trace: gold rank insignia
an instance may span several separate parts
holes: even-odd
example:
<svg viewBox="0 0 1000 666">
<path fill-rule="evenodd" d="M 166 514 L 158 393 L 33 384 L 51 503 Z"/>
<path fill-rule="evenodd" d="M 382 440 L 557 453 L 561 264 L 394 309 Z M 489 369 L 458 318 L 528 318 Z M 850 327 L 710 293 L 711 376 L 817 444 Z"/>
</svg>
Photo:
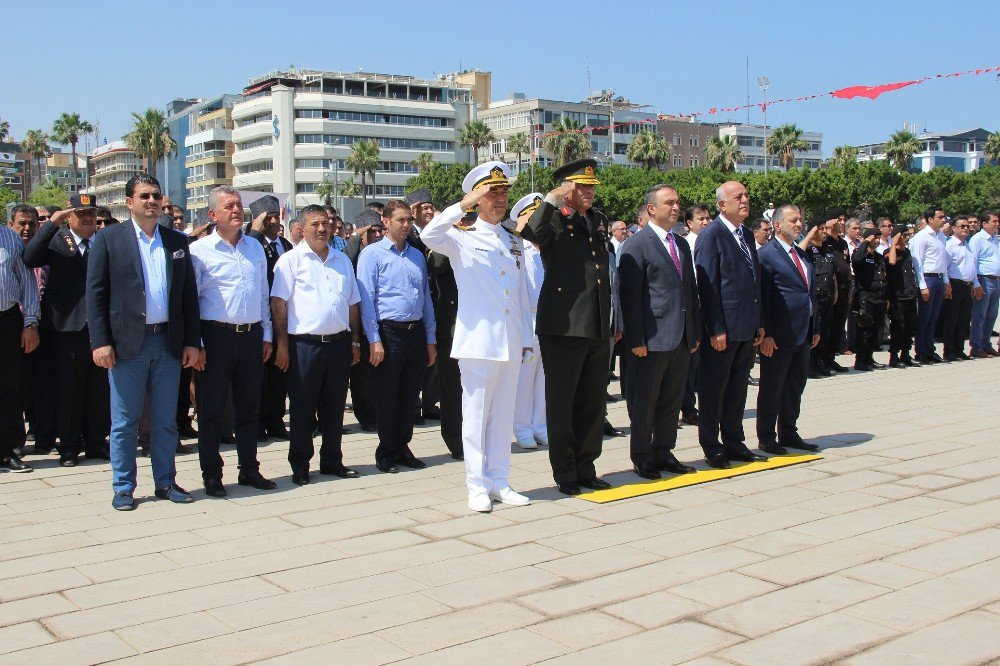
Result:
<svg viewBox="0 0 1000 666">
<path fill-rule="evenodd" d="M 90 195 L 84 194 L 79 195 L 81 205 L 90 205 L 91 203 L 91 199 Z"/>
</svg>

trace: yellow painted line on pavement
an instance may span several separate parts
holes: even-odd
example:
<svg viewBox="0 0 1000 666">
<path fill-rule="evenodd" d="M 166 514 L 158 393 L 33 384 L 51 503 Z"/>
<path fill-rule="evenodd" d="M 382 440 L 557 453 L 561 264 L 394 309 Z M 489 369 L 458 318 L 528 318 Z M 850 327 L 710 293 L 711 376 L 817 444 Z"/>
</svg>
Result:
<svg viewBox="0 0 1000 666">
<path fill-rule="evenodd" d="M 678 475 L 658 480 L 648 480 L 619 486 L 609 489 L 594 491 L 578 495 L 579 499 L 601 504 L 629 498 L 636 497 L 748 474 L 790 466 L 822 459 L 821 455 L 803 454 L 772 456 L 767 461 L 748 463 L 735 463 L 731 469 L 714 469 L 700 470 L 692 474 Z"/>
</svg>

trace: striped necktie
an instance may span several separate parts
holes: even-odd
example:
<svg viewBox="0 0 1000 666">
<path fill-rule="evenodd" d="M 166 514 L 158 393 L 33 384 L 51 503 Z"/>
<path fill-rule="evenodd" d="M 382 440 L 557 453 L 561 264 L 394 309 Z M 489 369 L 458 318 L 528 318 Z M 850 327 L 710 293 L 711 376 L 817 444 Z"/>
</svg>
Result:
<svg viewBox="0 0 1000 666">
<path fill-rule="evenodd" d="M 744 254 L 749 267 L 752 273 L 754 272 L 753 263 L 749 249 L 743 237 L 743 230 L 742 226 L 738 226 L 735 232 L 734 232 L 740 246 Z"/>
</svg>

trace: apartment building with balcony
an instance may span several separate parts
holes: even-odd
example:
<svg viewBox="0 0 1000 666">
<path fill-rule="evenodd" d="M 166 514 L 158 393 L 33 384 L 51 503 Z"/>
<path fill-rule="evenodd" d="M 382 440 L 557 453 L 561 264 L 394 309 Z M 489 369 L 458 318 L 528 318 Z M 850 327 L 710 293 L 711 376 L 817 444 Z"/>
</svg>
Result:
<svg viewBox="0 0 1000 666">
<path fill-rule="evenodd" d="M 188 220 L 194 220 L 200 210 L 207 208 L 208 193 L 215 187 L 223 185 L 232 185 L 235 171 L 231 160 L 235 149 L 232 139 L 233 124 L 232 113 L 232 104 L 219 107 L 207 109 L 193 119 L 191 133 L 185 138 L 184 143 L 187 153 L 185 158 L 186 172 L 186 201 L 185 206 Z"/>
<path fill-rule="evenodd" d="M 92 171 L 91 186 L 84 191 L 96 196 L 99 205 L 108 207 L 116 219 L 124 221 L 128 219 L 130 214 L 125 202 L 125 186 L 130 178 L 145 171 L 143 159 L 126 146 L 125 141 L 115 141 L 101 146 L 89 154 L 89 158 Z"/>
<path fill-rule="evenodd" d="M 947 133 L 916 132 L 916 126 L 909 128 L 916 134 L 921 150 L 911 158 L 909 170 L 913 172 L 927 172 L 936 167 L 945 167 L 960 173 L 970 172 L 988 164 L 985 154 L 985 146 L 990 134 L 988 130 L 979 128 Z M 886 160 L 885 142 L 857 146 L 859 162 L 875 160 Z"/>
<path fill-rule="evenodd" d="M 447 76 L 429 80 L 402 75 L 289 69 L 253 78 L 243 92 L 243 99 L 233 107 L 233 186 L 239 189 L 289 195 L 290 212 L 321 201 L 314 191 L 323 180 L 361 182 L 345 164 L 355 142 L 374 138 L 379 143 L 381 164 L 375 175 L 375 183 L 367 182 L 368 199 L 402 198 L 406 181 L 418 172 L 411 162 L 422 153 L 430 153 L 435 161 L 446 164 L 471 161 L 471 149 L 459 147 L 458 132 L 476 114 L 472 85 Z M 339 202 L 347 219 L 360 209 L 361 197 Z"/>
<path fill-rule="evenodd" d="M 778 155 L 766 155 L 766 140 L 775 128 L 737 123 L 720 123 L 718 131 L 720 137 L 732 136 L 743 152 L 745 158 L 737 163 L 736 172 L 765 172 L 765 160 L 768 169 L 783 169 Z M 823 161 L 822 144 L 823 133 L 808 131 L 803 131 L 801 138 L 808 144 L 807 150 L 795 152 L 794 168 L 804 168 L 819 169 Z"/>
</svg>

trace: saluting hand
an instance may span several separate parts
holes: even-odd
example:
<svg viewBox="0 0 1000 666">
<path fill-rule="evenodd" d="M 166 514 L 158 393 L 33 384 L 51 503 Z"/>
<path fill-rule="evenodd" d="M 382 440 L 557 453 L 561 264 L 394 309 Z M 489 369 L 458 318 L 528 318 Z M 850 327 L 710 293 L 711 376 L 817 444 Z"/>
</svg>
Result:
<svg viewBox="0 0 1000 666">
<path fill-rule="evenodd" d="M 557 200 L 564 202 L 572 198 L 576 190 L 576 184 L 571 181 L 565 181 L 548 193 Z"/>
<path fill-rule="evenodd" d="M 470 210 L 477 206 L 482 199 L 491 192 L 493 188 L 492 187 L 483 187 L 477 188 L 463 197 L 460 204 L 463 211 Z"/>
<path fill-rule="evenodd" d="M 263 212 L 254 219 L 251 224 L 251 230 L 263 233 L 264 229 L 264 221 L 269 213 Z"/>
</svg>

